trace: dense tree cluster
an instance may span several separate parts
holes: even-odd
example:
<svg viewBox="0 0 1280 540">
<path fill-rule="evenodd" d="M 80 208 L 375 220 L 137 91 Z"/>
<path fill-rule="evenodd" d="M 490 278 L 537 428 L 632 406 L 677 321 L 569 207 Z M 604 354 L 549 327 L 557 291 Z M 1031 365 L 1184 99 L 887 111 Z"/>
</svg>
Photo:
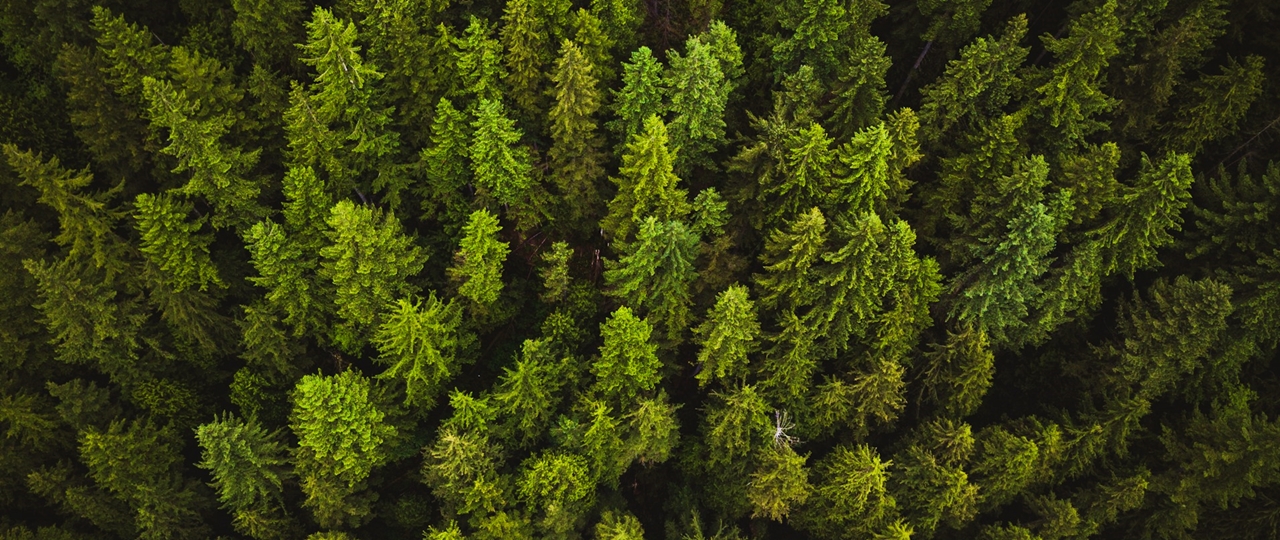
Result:
<svg viewBox="0 0 1280 540">
<path fill-rule="evenodd" d="M 247 538 L 266 540 L 772 539 L 861 540 L 1267 539 L 1280 537 L 1280 9 L 1266 0 L 429 0 L 0 0 L 0 540 Z"/>
</svg>

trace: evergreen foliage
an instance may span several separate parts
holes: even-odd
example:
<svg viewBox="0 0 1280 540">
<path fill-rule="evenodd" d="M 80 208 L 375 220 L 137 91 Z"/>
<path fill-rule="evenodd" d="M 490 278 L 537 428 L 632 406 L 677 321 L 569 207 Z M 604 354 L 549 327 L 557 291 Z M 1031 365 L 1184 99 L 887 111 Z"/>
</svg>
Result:
<svg viewBox="0 0 1280 540">
<path fill-rule="evenodd" d="M 1275 362 L 1280 344 L 1280 39 L 1280 11 L 1264 0 L 1078 0 L 1056 3 L 979 0 L 466 0 L 0 0 L 0 539 L 309 539 L 1052 540 L 1098 538 L 1251 540 L 1277 537 L 1280 449 Z"/>
</svg>

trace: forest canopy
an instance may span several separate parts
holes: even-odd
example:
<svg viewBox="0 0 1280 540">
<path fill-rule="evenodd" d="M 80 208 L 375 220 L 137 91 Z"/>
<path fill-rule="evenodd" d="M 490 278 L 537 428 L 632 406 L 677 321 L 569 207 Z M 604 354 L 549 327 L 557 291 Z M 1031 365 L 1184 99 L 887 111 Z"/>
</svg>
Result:
<svg viewBox="0 0 1280 540">
<path fill-rule="evenodd" d="M 252 538 L 256 540 L 463 539 L 875 540 L 1270 539 L 1280 537 L 1280 29 L 1280 6 L 1270 0 L 274 0 L 0 0 L 0 540 Z"/>
</svg>

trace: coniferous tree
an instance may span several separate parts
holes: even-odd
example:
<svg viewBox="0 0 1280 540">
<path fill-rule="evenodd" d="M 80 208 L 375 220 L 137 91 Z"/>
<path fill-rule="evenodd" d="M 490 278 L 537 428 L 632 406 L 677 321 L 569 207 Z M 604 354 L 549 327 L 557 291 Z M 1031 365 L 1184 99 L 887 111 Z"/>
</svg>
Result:
<svg viewBox="0 0 1280 540">
<path fill-rule="evenodd" d="M 552 79 L 555 84 L 555 102 L 549 113 L 553 143 L 548 155 L 556 184 L 562 194 L 568 195 L 568 218 L 571 223 L 594 223 L 600 211 L 592 205 L 599 199 L 597 185 L 604 173 L 601 143 L 596 133 L 597 123 L 593 117 L 601 105 L 593 63 L 573 41 L 565 40 Z"/>
<path fill-rule="evenodd" d="M 497 239 L 497 235 L 501 230 L 497 217 L 483 209 L 473 213 L 468 223 L 463 229 L 464 236 L 454 258 L 455 265 L 447 270 L 451 279 L 459 283 L 458 292 L 482 308 L 494 304 L 503 288 L 501 276 L 502 266 L 510 250 L 506 244 Z"/>
<path fill-rule="evenodd" d="M 407 406 L 430 405 L 442 389 L 442 385 L 456 373 L 461 350 L 467 342 L 460 333 L 461 311 L 453 302 L 440 302 L 432 292 L 424 301 L 401 299 L 384 316 L 385 321 L 379 328 L 371 340 L 380 352 L 379 362 L 388 365 L 387 369 L 377 377 L 402 381 L 404 386 L 405 402 Z"/>
<path fill-rule="evenodd" d="M 395 217 L 371 208 L 357 206 L 348 201 L 341 201 L 333 207 L 327 220 L 329 245 L 319 251 L 323 258 L 318 274 L 333 285 L 334 313 L 344 322 L 332 330 L 335 343 L 346 350 L 357 351 L 367 338 L 366 333 L 380 312 L 396 300 L 417 290 L 405 280 L 415 275 L 423 268 L 425 256 L 412 239 L 404 235 Z"/>
<path fill-rule="evenodd" d="M 715 306 L 709 310 L 704 323 L 693 331 L 702 347 L 698 355 L 699 371 L 696 376 L 701 387 L 716 379 L 742 380 L 748 368 L 749 355 L 759 346 L 757 342 L 761 330 L 758 322 L 754 303 L 750 300 L 747 288 L 735 284 L 719 294 Z"/>
<path fill-rule="evenodd" d="M 680 180 L 674 172 L 674 152 L 670 148 L 667 128 L 657 116 L 650 116 L 644 123 L 644 132 L 627 145 L 618 177 L 609 179 L 618 186 L 618 192 L 608 205 L 608 213 L 601 223 L 601 228 L 614 243 L 623 244 L 630 242 L 639 229 L 645 218 L 652 217 L 661 222 L 683 219 L 690 211 L 686 190 L 675 187 Z"/>
<path fill-rule="evenodd" d="M 648 47 L 642 46 L 631 53 L 630 61 L 623 64 L 622 89 L 614 92 L 613 109 L 616 118 L 607 124 L 619 142 L 619 148 L 624 148 L 631 138 L 640 135 L 645 129 L 645 124 L 650 117 L 656 115 L 661 116 L 664 112 L 664 88 L 662 84 L 662 66 Z"/>
<path fill-rule="evenodd" d="M 364 492 L 366 481 L 374 468 L 384 463 L 387 458 L 386 444 L 398 434 L 396 428 L 386 422 L 386 416 L 371 399 L 369 381 L 354 371 L 345 371 L 335 376 L 309 375 L 299 381 L 292 395 L 294 407 L 290 417 L 290 428 L 299 440 L 295 454 L 295 467 L 306 499 L 303 504 L 311 510 L 314 518 L 322 527 L 331 528 L 357 525 L 367 520 L 377 494 Z"/>
<path fill-rule="evenodd" d="M 679 221 L 659 222 L 655 217 L 648 217 L 640 226 L 634 241 L 628 245 L 622 257 L 615 263 L 609 261 L 603 278 L 612 288 L 609 294 L 622 298 L 627 305 L 643 310 L 654 325 L 662 328 L 663 340 L 672 345 L 680 343 L 691 321 L 690 307 L 692 302 L 690 286 L 696 275 L 693 263 L 697 255 L 698 236 Z"/>
<path fill-rule="evenodd" d="M 278 538 L 287 522 L 281 510 L 283 482 L 289 478 L 288 459 L 278 431 L 268 431 L 252 417 L 244 420 L 229 415 L 200 426 L 196 431 L 196 438 L 202 449 L 202 459 L 198 466 L 211 472 L 220 503 L 234 512 L 234 522 L 238 530 L 255 538 Z"/>
</svg>

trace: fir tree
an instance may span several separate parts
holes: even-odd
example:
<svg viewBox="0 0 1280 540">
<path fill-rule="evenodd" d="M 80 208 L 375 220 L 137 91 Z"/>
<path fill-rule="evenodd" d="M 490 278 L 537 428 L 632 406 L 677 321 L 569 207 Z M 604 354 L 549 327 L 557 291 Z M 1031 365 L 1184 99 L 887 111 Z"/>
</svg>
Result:
<svg viewBox="0 0 1280 540">
<path fill-rule="evenodd" d="M 615 263 L 608 262 L 604 278 L 612 288 L 609 294 L 622 298 L 626 304 L 646 311 L 654 325 L 663 327 L 663 341 L 672 344 L 680 344 L 691 320 L 690 308 L 692 301 L 689 287 L 696 276 L 694 264 L 699 237 L 679 221 L 661 222 L 650 216 L 640 226 L 635 241 L 628 245 L 624 255 Z"/>
<path fill-rule="evenodd" d="M 472 124 L 474 133 L 469 152 L 476 184 L 482 193 L 500 205 L 519 208 L 527 207 L 529 192 L 532 186 L 530 156 L 524 147 L 517 145 L 523 133 L 515 127 L 515 123 L 507 117 L 501 102 L 482 99 L 478 103 L 476 120 Z"/>
<path fill-rule="evenodd" d="M 664 88 L 662 84 L 662 66 L 648 47 L 642 46 L 631 53 L 630 61 L 623 64 L 622 89 L 613 93 L 613 108 L 616 118 L 607 124 L 609 128 L 620 142 L 620 148 L 644 131 L 646 122 L 650 116 L 664 114 Z"/>
<path fill-rule="evenodd" d="M 395 217 L 372 208 L 356 206 L 348 201 L 341 201 L 333 207 L 327 221 L 330 229 L 326 231 L 330 244 L 319 251 L 323 258 L 318 274 L 333 284 L 335 312 L 344 322 L 334 329 L 334 342 L 344 349 L 357 351 L 367 338 L 364 333 L 378 318 L 378 314 L 394 301 L 416 290 L 405 280 L 415 275 L 422 269 L 426 257 L 412 239 L 403 234 Z"/>
<path fill-rule="evenodd" d="M 442 389 L 442 385 L 453 377 L 458 367 L 460 350 L 466 343 L 459 330 L 461 311 L 455 304 L 440 302 L 432 292 L 424 301 L 398 300 L 384 317 L 385 321 L 378 329 L 371 341 L 380 351 L 379 361 L 389 367 L 377 377 L 403 381 L 406 406 L 430 405 Z"/>
<path fill-rule="evenodd" d="M 650 342 L 652 329 L 648 322 L 635 316 L 630 308 L 624 306 L 617 309 L 601 327 L 602 344 L 599 357 L 590 368 L 596 379 L 595 388 L 604 397 L 615 403 L 629 404 L 638 398 L 641 393 L 653 390 L 659 381 L 661 364 L 656 353 L 656 346 Z"/>
<path fill-rule="evenodd" d="M 281 525 L 280 507 L 282 503 L 283 481 L 290 477 L 285 447 L 278 431 L 268 431 L 253 418 L 244 420 L 229 415 L 200 426 L 196 431 L 196 437 L 202 449 L 202 459 L 198 466 L 210 471 L 221 503 L 235 513 L 235 524 L 239 530 L 256 538 L 275 538 L 276 531 L 270 530 Z"/>
<path fill-rule="evenodd" d="M 476 210 L 463 230 L 464 236 L 454 258 L 455 265 L 447 270 L 451 279 L 459 283 L 458 292 L 479 306 L 484 307 L 494 303 L 503 289 L 503 283 L 501 278 L 502 266 L 510 250 L 506 244 L 497 239 L 497 235 L 501 230 L 497 217 L 485 210 Z"/>
<path fill-rule="evenodd" d="M 235 12 L 235 20 L 232 25 L 233 39 L 261 65 L 277 65 L 289 61 L 292 45 L 300 40 L 302 33 L 302 15 L 304 11 L 303 3 L 295 0 L 278 3 L 272 3 L 259 0 L 233 0 L 232 7 Z"/>
<path fill-rule="evenodd" d="M 1060 39 L 1047 36 L 1043 38 L 1046 49 L 1053 53 L 1058 60 L 1044 82 L 1035 89 L 1040 96 L 1037 104 L 1063 145 L 1072 146 L 1093 132 L 1106 128 L 1107 124 L 1095 118 L 1099 114 L 1109 112 L 1115 105 L 1115 101 L 1101 90 L 1102 76 L 1111 58 L 1119 52 L 1117 43 L 1122 35 L 1119 19 L 1115 15 L 1117 3 L 1109 0 L 1071 22 L 1066 37 Z"/>
<path fill-rule="evenodd" d="M 373 469 L 386 461 L 388 440 L 398 435 L 396 428 L 386 422 L 386 415 L 371 401 L 369 380 L 353 371 L 346 371 L 334 376 L 308 375 L 300 380 L 292 395 L 294 406 L 290 419 L 290 428 L 299 440 L 295 456 L 295 467 L 306 499 L 303 504 L 310 509 L 321 527 L 333 528 L 360 524 L 369 517 L 371 498 L 360 492 Z"/>
<path fill-rule="evenodd" d="M 701 387 L 716 379 L 742 380 L 748 368 L 748 355 L 757 348 L 761 330 L 758 322 L 754 303 L 749 298 L 747 288 L 735 284 L 719 294 L 715 306 L 709 310 L 705 322 L 693 331 L 702 347 L 698 355 L 699 370 L 696 376 Z"/>
<path fill-rule="evenodd" d="M 597 185 L 604 173 L 601 142 L 596 134 L 597 123 L 593 116 L 601 106 L 592 62 L 573 42 L 565 40 L 552 79 L 555 84 L 555 102 L 549 114 L 553 144 L 548 153 L 556 184 L 561 193 L 568 195 L 569 209 L 568 217 L 571 223 L 594 222 L 600 212 L 590 204 L 599 199 Z"/>
<path fill-rule="evenodd" d="M 713 152 L 724 142 L 725 132 L 724 114 L 732 88 L 712 48 L 698 37 L 692 37 L 686 43 L 686 50 L 683 56 L 673 51 L 669 55 L 669 67 L 662 80 L 670 97 L 669 110 L 673 117 L 669 126 L 672 147 L 676 149 L 675 167 L 683 173 L 687 173 L 695 165 L 703 165 L 708 155 Z"/>
<path fill-rule="evenodd" d="M 136 225 L 141 235 L 142 251 L 164 276 L 169 287 L 178 293 L 193 286 L 205 291 L 210 285 L 225 286 L 220 279 L 209 257 L 208 245 L 213 240 L 209 236 L 196 234 L 203 225 L 199 220 L 193 223 L 186 221 L 193 207 L 163 194 L 159 196 L 140 194 L 135 202 Z"/>
<path fill-rule="evenodd" d="M 618 186 L 618 192 L 608 205 L 608 213 L 601 223 L 601 228 L 615 243 L 622 244 L 629 242 L 638 231 L 645 218 L 652 217 L 661 222 L 683 219 L 690 210 L 686 191 L 675 187 L 680 180 L 674 173 L 674 152 L 669 150 L 667 128 L 657 116 L 651 116 L 645 122 L 644 132 L 627 145 L 618 177 L 609 179 Z"/>
</svg>

